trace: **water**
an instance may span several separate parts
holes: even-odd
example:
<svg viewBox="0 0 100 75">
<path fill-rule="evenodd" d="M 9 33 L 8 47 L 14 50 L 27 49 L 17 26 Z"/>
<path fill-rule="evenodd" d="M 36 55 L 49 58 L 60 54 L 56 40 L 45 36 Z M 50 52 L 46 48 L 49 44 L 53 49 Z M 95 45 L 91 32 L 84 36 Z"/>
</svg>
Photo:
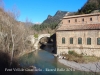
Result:
<svg viewBox="0 0 100 75">
<path fill-rule="evenodd" d="M 54 57 L 53 54 L 50 53 L 46 51 L 41 50 L 39 51 L 33 52 L 25 55 L 20 58 L 19 61 L 20 65 L 24 67 L 28 67 L 33 65 L 34 66 L 35 66 L 39 69 L 43 71 L 41 71 L 35 72 L 35 75 L 91 75 L 85 72 L 77 71 L 71 68 L 67 67 L 66 66 L 62 64 L 57 61 L 57 58 Z"/>
</svg>

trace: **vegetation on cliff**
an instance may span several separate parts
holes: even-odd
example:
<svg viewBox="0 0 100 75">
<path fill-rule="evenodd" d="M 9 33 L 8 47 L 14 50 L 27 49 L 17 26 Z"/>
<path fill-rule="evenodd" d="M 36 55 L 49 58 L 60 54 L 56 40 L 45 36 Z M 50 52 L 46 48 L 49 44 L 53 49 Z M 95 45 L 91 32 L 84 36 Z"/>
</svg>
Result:
<svg viewBox="0 0 100 75">
<path fill-rule="evenodd" d="M 87 1 L 84 6 L 80 9 L 78 10 L 77 14 L 88 14 L 95 10 L 100 10 L 100 0 L 87 0 Z"/>
<path fill-rule="evenodd" d="M 65 14 L 69 13 L 67 14 L 70 15 L 76 15 L 83 14 L 87 14 L 91 13 L 96 10 L 100 11 L 100 0 L 87 0 L 87 2 L 83 5 L 84 6 L 80 8 L 82 9 L 80 9 L 76 12 L 71 12 L 68 13 L 69 12 L 67 11 L 57 11 L 55 15 L 54 16 L 48 15 L 47 19 L 43 21 L 43 23 L 39 25 L 36 24 L 32 26 L 32 30 L 33 28 L 36 32 L 41 33 L 55 33 L 56 28 L 60 22 L 61 21 L 60 18 L 61 20 L 64 16 Z"/>
<path fill-rule="evenodd" d="M 43 21 L 44 22 L 40 25 L 37 25 L 37 24 L 31 27 L 33 28 L 33 29 L 39 32 L 39 31 L 43 31 L 49 33 L 55 32 L 55 29 L 59 22 L 60 22 L 60 18 L 61 20 L 65 15 L 67 12 L 68 11 L 57 11 L 55 15 L 54 16 L 48 15 L 47 19 Z M 54 30 L 54 31 L 53 32 L 53 30 Z"/>
</svg>

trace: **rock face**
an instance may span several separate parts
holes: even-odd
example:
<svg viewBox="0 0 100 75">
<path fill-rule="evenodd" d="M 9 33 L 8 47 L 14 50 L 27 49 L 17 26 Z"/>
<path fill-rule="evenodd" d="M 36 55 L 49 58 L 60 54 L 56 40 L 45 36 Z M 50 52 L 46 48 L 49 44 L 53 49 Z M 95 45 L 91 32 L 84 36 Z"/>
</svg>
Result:
<svg viewBox="0 0 100 75">
<path fill-rule="evenodd" d="M 60 18 L 61 20 L 65 15 L 67 12 L 68 11 L 59 11 L 61 10 L 57 11 L 55 15 L 54 16 L 48 15 L 47 19 L 45 20 L 44 21 L 42 24 L 48 24 L 55 23 L 59 23 L 60 22 Z"/>
<path fill-rule="evenodd" d="M 51 14 L 50 16 L 49 14 L 47 18 L 48 19 L 52 18 Z"/>
</svg>

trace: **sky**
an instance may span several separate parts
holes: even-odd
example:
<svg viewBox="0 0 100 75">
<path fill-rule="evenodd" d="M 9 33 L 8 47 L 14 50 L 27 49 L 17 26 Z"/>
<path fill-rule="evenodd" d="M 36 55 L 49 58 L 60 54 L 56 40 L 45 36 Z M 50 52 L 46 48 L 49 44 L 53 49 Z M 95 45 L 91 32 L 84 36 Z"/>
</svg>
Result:
<svg viewBox="0 0 100 75">
<path fill-rule="evenodd" d="M 37 22 L 41 23 L 46 19 L 48 15 L 50 15 L 54 16 L 54 15 L 58 10 L 71 12 L 75 12 L 83 6 L 87 1 L 88 0 L 3 0 L 4 2 L 5 10 L 11 10 L 15 5 L 16 7 L 16 9 L 20 11 L 20 15 L 18 19 L 20 21 L 25 22 L 26 20 L 26 19 L 34 23 L 39 23 Z"/>
</svg>

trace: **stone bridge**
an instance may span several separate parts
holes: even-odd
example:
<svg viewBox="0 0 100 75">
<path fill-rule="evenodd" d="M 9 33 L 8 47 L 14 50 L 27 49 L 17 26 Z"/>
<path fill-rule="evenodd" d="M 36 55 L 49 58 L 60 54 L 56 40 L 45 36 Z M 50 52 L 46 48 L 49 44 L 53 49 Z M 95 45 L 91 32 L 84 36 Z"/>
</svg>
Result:
<svg viewBox="0 0 100 75">
<path fill-rule="evenodd" d="M 50 37 L 50 34 L 42 34 L 38 35 L 38 37 L 35 42 L 34 45 L 35 49 L 38 49 L 38 44 L 41 38 L 46 37 Z"/>
</svg>

